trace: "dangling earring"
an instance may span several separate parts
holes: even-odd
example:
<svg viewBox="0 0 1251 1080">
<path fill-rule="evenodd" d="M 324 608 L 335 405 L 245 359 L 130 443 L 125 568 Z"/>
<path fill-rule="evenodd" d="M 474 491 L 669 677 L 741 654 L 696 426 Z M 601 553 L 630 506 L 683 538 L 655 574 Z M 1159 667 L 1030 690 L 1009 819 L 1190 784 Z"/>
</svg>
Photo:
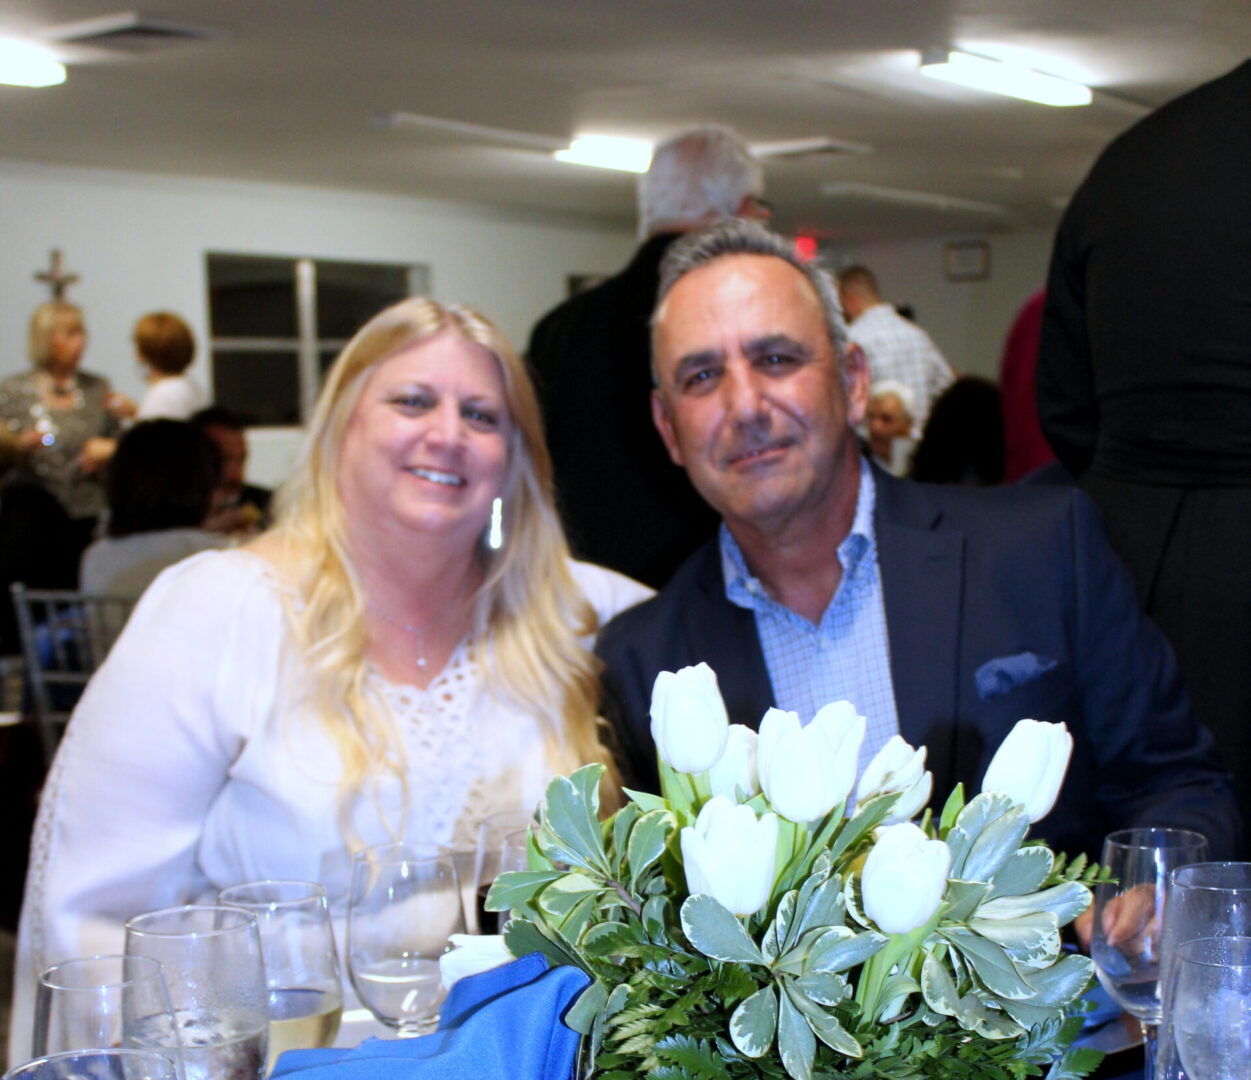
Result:
<svg viewBox="0 0 1251 1080">
<path fill-rule="evenodd" d="M 492 550 L 497 551 L 501 549 L 504 541 L 504 535 L 502 519 L 502 497 L 494 497 L 492 504 L 491 515 L 487 538 L 487 546 Z"/>
</svg>

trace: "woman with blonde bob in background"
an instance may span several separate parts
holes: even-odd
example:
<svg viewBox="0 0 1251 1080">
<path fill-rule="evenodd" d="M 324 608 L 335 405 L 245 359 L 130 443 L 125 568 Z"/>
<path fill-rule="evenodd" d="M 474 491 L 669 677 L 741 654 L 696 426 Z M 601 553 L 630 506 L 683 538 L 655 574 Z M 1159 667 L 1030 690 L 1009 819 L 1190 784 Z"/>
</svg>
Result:
<svg viewBox="0 0 1251 1080">
<path fill-rule="evenodd" d="M 650 591 L 610 570 L 572 562 L 553 507 L 549 468 L 534 391 L 520 361 L 493 325 L 468 309 L 412 298 L 377 315 L 349 343 L 327 377 L 295 475 L 281 493 L 277 525 L 242 549 L 201 553 L 167 570 L 153 583 L 76 710 L 51 772 L 35 833 L 19 938 L 13 1049 L 23 1050 L 38 970 L 68 957 L 121 951 L 123 920 L 144 910 L 212 898 L 221 886 L 269 877 L 320 881 L 342 915 L 354 848 L 400 838 L 472 846 L 477 822 L 492 812 L 533 810 L 551 776 L 588 761 L 611 761 L 599 740 L 596 666 L 587 647 L 597 625 Z"/>
</svg>

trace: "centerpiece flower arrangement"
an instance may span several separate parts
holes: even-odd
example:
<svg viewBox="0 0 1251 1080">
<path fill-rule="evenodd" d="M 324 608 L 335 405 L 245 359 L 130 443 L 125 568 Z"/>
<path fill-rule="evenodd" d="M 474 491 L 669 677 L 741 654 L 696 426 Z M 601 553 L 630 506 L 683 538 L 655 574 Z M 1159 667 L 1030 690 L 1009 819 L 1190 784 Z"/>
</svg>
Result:
<svg viewBox="0 0 1251 1080">
<path fill-rule="evenodd" d="M 601 823 L 598 788 L 604 767 L 594 764 L 550 783 L 529 841 L 528 870 L 500 875 L 489 893 L 487 908 L 511 912 L 503 942 L 514 957 L 540 950 L 555 964 L 577 965 L 593 980 L 565 1017 L 583 1038 L 591 1075 L 601 1080 L 702 1080 L 856 1078 L 1080 1077 L 1095 1067 L 1101 1055 L 1069 1046 L 1081 1025 L 1079 998 L 1091 979 L 1091 960 L 1061 949 L 1060 929 L 1087 908 L 1097 869 L 1026 840 L 1029 825 L 1052 809 L 1073 745 L 1065 726 L 1022 720 L 997 750 L 980 793 L 968 801 L 958 785 L 936 818 L 928 809 L 933 778 L 925 769 L 926 752 L 894 736 L 856 778 L 865 721 L 848 701 L 827 705 L 804 727 L 796 714 L 770 708 L 755 731 L 729 723 L 713 671 L 704 664 L 657 677 L 650 711 L 659 758 L 662 796 L 629 791 L 626 806 Z"/>
</svg>

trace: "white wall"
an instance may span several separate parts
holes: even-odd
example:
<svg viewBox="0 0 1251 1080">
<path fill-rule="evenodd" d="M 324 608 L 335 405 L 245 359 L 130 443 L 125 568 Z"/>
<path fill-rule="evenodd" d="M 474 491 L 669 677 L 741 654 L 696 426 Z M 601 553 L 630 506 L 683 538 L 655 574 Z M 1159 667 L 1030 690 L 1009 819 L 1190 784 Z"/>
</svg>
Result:
<svg viewBox="0 0 1251 1080">
<path fill-rule="evenodd" d="M 119 390 L 136 397 L 143 391 L 129 338 L 134 320 L 145 311 L 168 308 L 185 316 L 202 346 L 192 373 L 208 386 L 212 379 L 202 349 L 207 337 L 207 295 L 203 257 L 208 250 L 350 260 L 429 264 L 435 296 L 469 303 L 490 315 L 521 348 L 533 322 L 565 295 L 565 276 L 572 272 L 611 272 L 623 264 L 636 243 L 631 230 L 449 203 L 290 186 L 177 178 L 116 171 L 34 165 L 0 159 L 0 375 L 26 368 L 26 327 L 31 310 L 50 295 L 33 273 L 47 268 L 51 248 L 64 250 L 66 269 L 82 276 L 68 296 L 84 308 L 90 337 L 84 367 L 109 377 Z M 271 485 L 281 480 L 298 443 L 298 433 L 283 428 L 251 433 L 250 480 Z"/>
<path fill-rule="evenodd" d="M 894 303 L 910 303 L 915 307 L 917 322 L 928 332 L 950 363 L 961 373 L 981 375 L 997 379 L 1000 353 L 1010 325 L 1023 302 L 1045 283 L 1053 236 L 1048 230 L 1001 235 L 965 236 L 831 248 L 825 259 L 833 269 L 859 262 L 875 271 L 884 299 Z M 982 240 L 990 244 L 990 277 L 980 282 L 948 282 L 943 275 L 943 251 L 945 244 L 954 240 Z"/>
</svg>

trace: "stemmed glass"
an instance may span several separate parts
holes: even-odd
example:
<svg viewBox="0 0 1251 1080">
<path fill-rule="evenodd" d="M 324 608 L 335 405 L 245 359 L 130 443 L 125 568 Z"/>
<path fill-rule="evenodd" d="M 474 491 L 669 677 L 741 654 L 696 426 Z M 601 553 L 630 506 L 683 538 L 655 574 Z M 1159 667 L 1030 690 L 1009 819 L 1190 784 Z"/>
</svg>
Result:
<svg viewBox="0 0 1251 1080">
<path fill-rule="evenodd" d="M 485 817 L 479 827 L 475 880 L 477 917 L 480 933 L 497 932 L 500 925 L 499 913 L 485 911 L 485 900 L 493 881 L 501 872 L 511 869 L 524 869 L 524 855 L 521 866 L 503 866 L 501 862 L 509 835 L 528 828 L 533 820 L 533 814 L 521 811 L 504 811 Z"/>
<path fill-rule="evenodd" d="M 1102 861 L 1114 880 L 1096 885 L 1091 953 L 1098 978 L 1111 997 L 1139 1021 L 1143 1035 L 1145 1076 L 1154 1077 L 1156 1034 L 1163 1015 L 1159 983 L 1163 910 L 1169 872 L 1180 866 L 1200 861 L 1206 856 L 1207 842 L 1201 834 L 1185 830 L 1162 828 L 1134 828 L 1111 833 L 1105 840 Z"/>
<path fill-rule="evenodd" d="M 395 1029 L 402 1038 L 433 1031 L 445 992 L 441 982 L 438 959 L 447 949 L 450 935 L 465 932 L 465 919 L 453 857 L 437 845 L 395 844 L 367 848 L 356 854 L 348 919 L 348 969 L 359 998 L 379 1021 Z"/>
<path fill-rule="evenodd" d="M 137 916 L 126 923 L 125 954 L 151 957 L 161 963 L 170 991 L 183 1059 L 185 1080 L 259 1080 L 266 1059 L 267 1018 L 265 978 L 257 919 L 252 913 L 237 907 L 201 905 L 167 908 Z"/>
<path fill-rule="evenodd" d="M 96 1049 L 163 1046 L 178 1066 L 181 1058 L 170 997 L 159 962 L 143 956 L 103 955 L 66 961 L 42 971 L 38 985 L 32 1047 L 35 1056 Z"/>
<path fill-rule="evenodd" d="M 71 1051 L 44 1056 L 17 1066 L 5 1074 L 4 1080 L 177 1080 L 177 1071 L 174 1060 L 168 1054 L 153 1050 L 122 1048 L 99 1048 Z"/>
<path fill-rule="evenodd" d="M 1211 970 L 1213 957 L 1219 955 L 1220 946 L 1194 943 L 1221 939 L 1237 942 L 1251 938 L 1251 862 L 1210 862 L 1178 868 L 1170 875 L 1163 931 L 1162 953 L 1166 960 L 1161 973 L 1164 1013 L 1159 1046 L 1158 1075 L 1167 1080 L 1196 1076 L 1182 1056 L 1180 1022 L 1192 1008 L 1196 988 L 1218 982 L 1220 977 Z M 1250 1055 L 1244 1055 L 1240 1075 L 1245 1076 Z M 1183 969 L 1187 971 L 1185 985 L 1180 985 Z M 1202 998 L 1198 998 L 1198 1007 L 1207 1007 Z M 1206 1067 L 1191 1061 L 1195 1068 Z M 1239 944 L 1230 949 L 1244 949 Z"/>
<path fill-rule="evenodd" d="M 1235 936 L 1195 939 L 1182 943 L 1176 951 L 1170 996 L 1172 1034 L 1184 1076 L 1190 1080 L 1245 1080 L 1251 1069 L 1251 937 Z"/>
<path fill-rule="evenodd" d="M 343 1004 L 340 968 L 324 888 L 315 883 L 286 880 L 267 880 L 231 886 L 218 892 L 219 903 L 245 908 L 257 916 L 267 982 L 269 1019 L 267 1071 L 271 1070 L 279 1055 L 288 1050 L 332 1045 L 339 1029 Z"/>
</svg>

